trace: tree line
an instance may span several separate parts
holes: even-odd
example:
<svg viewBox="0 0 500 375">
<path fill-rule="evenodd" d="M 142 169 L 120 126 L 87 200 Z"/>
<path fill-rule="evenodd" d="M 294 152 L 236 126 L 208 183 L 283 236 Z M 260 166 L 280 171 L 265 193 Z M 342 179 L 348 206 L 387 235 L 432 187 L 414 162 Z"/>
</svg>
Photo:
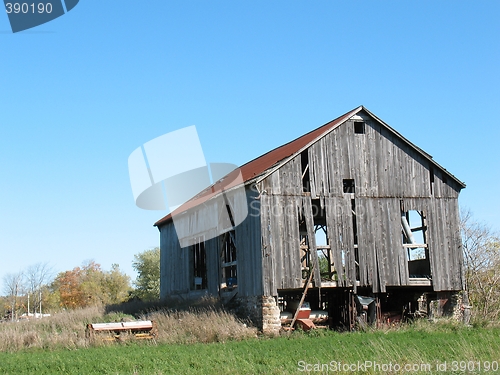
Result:
<svg viewBox="0 0 500 375">
<path fill-rule="evenodd" d="M 139 299 L 145 301 L 159 300 L 160 260 L 160 252 L 158 247 L 135 254 L 132 265 L 138 276 L 132 283 L 129 276 L 121 271 L 118 264 L 113 264 L 110 270 L 103 270 L 100 264 L 93 261 L 88 261 L 77 267 L 56 274 L 48 263 L 37 263 L 21 271 L 7 274 L 3 276 L 3 292 L 5 296 L 0 298 L 0 319 L 16 320 L 23 316 L 38 316 L 45 313 L 51 313 L 66 309 L 73 309 L 96 305 L 118 304 L 133 299 Z"/>
</svg>

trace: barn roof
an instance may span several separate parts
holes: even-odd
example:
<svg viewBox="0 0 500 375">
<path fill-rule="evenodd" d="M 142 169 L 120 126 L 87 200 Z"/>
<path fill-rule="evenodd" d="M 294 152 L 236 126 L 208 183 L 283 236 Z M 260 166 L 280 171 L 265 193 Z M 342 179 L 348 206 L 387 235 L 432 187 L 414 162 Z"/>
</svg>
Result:
<svg viewBox="0 0 500 375">
<path fill-rule="evenodd" d="M 400 138 L 411 147 L 421 154 L 437 168 L 441 170 L 457 183 L 462 189 L 466 185 L 434 161 L 430 155 L 412 143 L 391 127 L 369 111 L 364 106 L 360 106 L 352 110 L 312 131 L 305 134 L 254 159 L 241 166 L 239 169 L 242 179 L 245 184 L 255 181 L 259 181 L 263 179 L 308 147 L 355 115 L 362 111 L 366 112 L 370 116 Z M 172 220 L 172 215 L 176 215 L 205 202 L 221 191 L 221 187 L 227 189 L 234 186 L 225 185 L 227 180 L 235 180 L 230 178 L 223 178 L 204 190 L 169 214 L 158 221 L 153 225 L 159 227 Z"/>
</svg>

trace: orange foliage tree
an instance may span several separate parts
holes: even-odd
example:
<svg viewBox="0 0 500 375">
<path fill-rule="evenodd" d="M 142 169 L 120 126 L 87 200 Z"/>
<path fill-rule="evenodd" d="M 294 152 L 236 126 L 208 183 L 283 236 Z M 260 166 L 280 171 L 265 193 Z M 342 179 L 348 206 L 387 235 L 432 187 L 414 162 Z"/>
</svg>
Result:
<svg viewBox="0 0 500 375">
<path fill-rule="evenodd" d="M 59 295 L 60 305 L 62 307 L 71 309 L 95 305 L 124 302 L 127 298 L 130 290 L 130 278 L 119 270 L 118 265 L 113 265 L 111 271 L 107 272 L 102 270 L 99 264 L 92 261 L 85 264 L 81 267 L 76 267 L 72 270 L 63 272 L 57 275 L 52 285 L 53 292 Z"/>
</svg>

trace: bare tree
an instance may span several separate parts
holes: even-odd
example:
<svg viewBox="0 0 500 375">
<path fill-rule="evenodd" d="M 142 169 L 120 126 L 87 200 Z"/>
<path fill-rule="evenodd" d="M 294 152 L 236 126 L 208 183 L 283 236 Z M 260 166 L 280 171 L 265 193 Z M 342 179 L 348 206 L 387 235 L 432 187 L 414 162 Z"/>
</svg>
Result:
<svg viewBox="0 0 500 375">
<path fill-rule="evenodd" d="M 28 297 L 32 302 L 34 313 L 38 307 L 40 315 L 42 313 L 41 309 L 42 295 L 42 288 L 51 282 L 54 276 L 53 268 L 47 263 L 37 263 L 27 268 L 25 272 L 24 271 L 26 285 L 27 289 Z"/>
<path fill-rule="evenodd" d="M 4 293 L 10 298 L 11 304 L 11 318 L 13 322 L 16 318 L 18 296 L 24 292 L 23 275 L 22 271 L 15 273 L 11 273 L 4 275 L 3 279 L 4 289 Z"/>
<path fill-rule="evenodd" d="M 470 300 L 474 307 L 475 313 L 483 318 L 497 320 L 500 316 L 500 237 L 487 225 L 474 220 L 470 211 L 465 210 L 461 212 L 461 223 L 464 257 L 466 282 Z"/>
</svg>

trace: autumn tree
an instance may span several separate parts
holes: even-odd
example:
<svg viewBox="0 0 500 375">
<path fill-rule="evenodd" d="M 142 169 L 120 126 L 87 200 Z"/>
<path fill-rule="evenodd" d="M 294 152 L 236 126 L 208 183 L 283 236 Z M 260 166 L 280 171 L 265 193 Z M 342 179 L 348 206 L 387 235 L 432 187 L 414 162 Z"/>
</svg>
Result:
<svg viewBox="0 0 500 375">
<path fill-rule="evenodd" d="M 121 272 L 118 265 L 115 263 L 110 271 L 103 271 L 98 263 L 91 261 L 82 265 L 82 267 L 76 267 L 72 270 L 60 273 L 56 278 L 52 286 L 53 291 L 59 295 L 60 305 L 65 308 L 72 308 L 70 309 L 95 305 L 119 303 L 125 301 L 128 297 L 130 289 L 130 278 L 125 274 Z"/>
<path fill-rule="evenodd" d="M 63 272 L 58 274 L 53 284 L 53 290 L 59 294 L 60 303 L 62 307 L 73 309 L 79 307 L 83 307 L 87 305 L 86 297 L 81 287 L 82 277 L 82 271 L 80 267 L 76 267 L 72 270 Z"/>
<path fill-rule="evenodd" d="M 137 271 L 138 275 L 134 283 L 136 288 L 134 292 L 135 296 L 145 301 L 149 301 L 158 300 L 160 296 L 160 249 L 157 247 L 152 249 L 146 250 L 134 256 L 134 260 L 132 264 L 133 268 Z"/>
</svg>

